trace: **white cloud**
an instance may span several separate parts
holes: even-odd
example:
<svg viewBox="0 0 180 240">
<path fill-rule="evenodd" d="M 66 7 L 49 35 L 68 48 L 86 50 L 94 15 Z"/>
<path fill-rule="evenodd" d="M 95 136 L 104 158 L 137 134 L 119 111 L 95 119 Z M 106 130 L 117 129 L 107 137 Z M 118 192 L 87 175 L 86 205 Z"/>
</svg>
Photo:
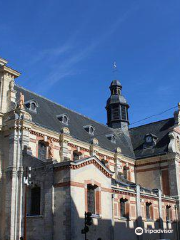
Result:
<svg viewBox="0 0 180 240">
<path fill-rule="evenodd" d="M 42 92 L 46 91 L 55 84 L 66 77 L 69 76 L 76 74 L 77 72 L 74 68 L 76 64 L 80 62 L 90 55 L 90 53 L 96 49 L 96 47 L 104 41 L 114 33 L 118 28 L 132 13 L 138 9 L 137 5 L 133 5 L 133 7 L 131 8 L 122 15 L 116 19 L 116 20 L 104 33 L 100 34 L 99 33 L 100 37 L 94 38 L 93 42 L 90 43 L 82 49 L 78 50 L 80 51 L 75 50 L 77 47 L 77 43 L 78 31 L 76 31 L 68 41 L 62 46 L 58 48 L 45 50 L 38 54 L 34 60 L 32 62 L 33 64 L 46 59 L 50 62 L 51 68 L 51 70 L 47 76 L 36 88 L 36 90 Z M 71 56 L 64 56 L 64 60 L 62 62 L 62 58 L 59 57 L 63 55 L 69 55 L 66 53 L 71 51 L 69 50 L 73 50 Z"/>
</svg>

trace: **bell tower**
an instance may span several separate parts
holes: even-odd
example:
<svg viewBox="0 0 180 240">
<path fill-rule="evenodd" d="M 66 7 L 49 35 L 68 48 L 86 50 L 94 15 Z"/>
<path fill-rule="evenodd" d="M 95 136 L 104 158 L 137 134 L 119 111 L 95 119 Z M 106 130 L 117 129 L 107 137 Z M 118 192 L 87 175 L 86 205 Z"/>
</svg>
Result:
<svg viewBox="0 0 180 240">
<path fill-rule="evenodd" d="M 128 115 L 128 111 L 129 105 L 128 105 L 126 100 L 122 94 L 121 92 L 122 90 L 122 86 L 118 80 L 113 80 L 111 83 L 110 87 L 109 87 L 111 92 L 111 96 L 108 98 L 106 106 L 107 114 L 107 125 L 112 128 L 115 128 L 128 129 L 129 121 Z"/>
</svg>

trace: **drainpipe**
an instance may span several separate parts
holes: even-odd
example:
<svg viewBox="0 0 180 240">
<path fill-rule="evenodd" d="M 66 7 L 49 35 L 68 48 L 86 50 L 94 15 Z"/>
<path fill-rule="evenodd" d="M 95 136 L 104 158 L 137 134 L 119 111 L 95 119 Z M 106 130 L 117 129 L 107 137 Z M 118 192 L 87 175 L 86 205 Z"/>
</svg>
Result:
<svg viewBox="0 0 180 240">
<path fill-rule="evenodd" d="M 111 237 L 112 235 L 111 240 L 114 240 L 114 230 L 115 226 L 114 215 L 114 200 L 115 194 L 112 194 L 112 232 Z"/>
<path fill-rule="evenodd" d="M 178 204 L 176 204 L 175 207 L 176 223 L 176 230 L 177 234 L 177 238 L 178 240 L 180 236 L 179 235 L 179 223 L 178 210 Z"/>
</svg>

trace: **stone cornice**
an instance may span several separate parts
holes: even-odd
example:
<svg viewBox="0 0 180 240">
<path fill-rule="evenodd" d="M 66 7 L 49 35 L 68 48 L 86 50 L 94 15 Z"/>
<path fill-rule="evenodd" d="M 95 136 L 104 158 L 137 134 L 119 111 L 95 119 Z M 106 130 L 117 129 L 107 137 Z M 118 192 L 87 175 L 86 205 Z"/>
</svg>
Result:
<svg viewBox="0 0 180 240">
<path fill-rule="evenodd" d="M 112 178 L 113 172 L 112 172 L 106 167 L 95 157 L 91 157 L 86 159 L 75 161 L 71 161 L 59 163 L 55 165 L 54 166 L 54 171 L 59 171 L 63 170 L 68 169 L 76 170 L 86 166 L 92 164 L 98 168 L 101 172 L 109 178 Z"/>
<path fill-rule="evenodd" d="M 87 148 L 87 152 L 89 152 L 90 146 L 93 144 L 85 142 L 84 142 L 75 138 L 74 138 L 69 134 L 64 134 L 59 132 L 59 133 L 46 128 L 41 126 L 39 126 L 34 123 L 32 123 L 32 128 L 30 133 L 34 135 L 43 136 L 41 137 L 47 136 L 52 138 L 57 142 L 62 141 L 62 139 L 67 142 L 69 146 L 76 146 L 82 148 L 86 150 Z M 103 155 L 107 157 L 111 160 L 115 160 L 114 159 L 115 152 L 109 151 L 106 149 L 104 149 L 97 145 L 97 147 L 95 144 L 95 150 L 97 151 L 97 155 Z M 129 158 L 120 153 L 119 152 L 118 157 L 119 159 L 123 161 L 128 162 L 133 165 L 135 164 L 135 163 L 134 159 Z M 61 137 L 59 136 L 63 136 L 63 138 Z"/>
<path fill-rule="evenodd" d="M 136 166 L 136 168 L 150 165 L 158 164 L 162 164 L 168 162 L 168 160 L 156 160 L 158 161 L 146 162 L 140 164 L 136 164 L 135 168 Z"/>
<path fill-rule="evenodd" d="M 18 71 L 14 70 L 11 68 L 6 66 L 2 66 L 0 69 L 0 72 L 6 72 L 14 76 L 14 78 L 16 78 L 20 76 L 20 73 Z"/>
<path fill-rule="evenodd" d="M 140 159 L 136 160 L 135 165 L 137 167 L 141 166 L 142 165 L 146 165 L 159 163 L 163 162 L 162 163 L 166 161 L 169 162 L 167 161 L 171 161 L 175 159 L 176 153 L 169 153 L 159 156 L 155 156 L 142 159 Z"/>
</svg>

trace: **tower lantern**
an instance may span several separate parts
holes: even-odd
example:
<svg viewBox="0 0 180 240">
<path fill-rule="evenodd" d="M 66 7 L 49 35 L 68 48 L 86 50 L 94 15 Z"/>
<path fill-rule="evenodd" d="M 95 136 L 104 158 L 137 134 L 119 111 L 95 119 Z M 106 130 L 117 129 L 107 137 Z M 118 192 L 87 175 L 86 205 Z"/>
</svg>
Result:
<svg viewBox="0 0 180 240">
<path fill-rule="evenodd" d="M 114 128 L 118 128 L 127 129 L 129 124 L 128 114 L 128 110 L 129 106 L 127 103 L 126 99 L 122 95 L 121 93 L 122 87 L 121 83 L 117 80 L 113 80 L 111 83 L 110 87 L 109 87 L 111 92 L 111 96 L 108 98 L 106 106 L 107 114 L 107 125 L 110 127 Z"/>
</svg>

